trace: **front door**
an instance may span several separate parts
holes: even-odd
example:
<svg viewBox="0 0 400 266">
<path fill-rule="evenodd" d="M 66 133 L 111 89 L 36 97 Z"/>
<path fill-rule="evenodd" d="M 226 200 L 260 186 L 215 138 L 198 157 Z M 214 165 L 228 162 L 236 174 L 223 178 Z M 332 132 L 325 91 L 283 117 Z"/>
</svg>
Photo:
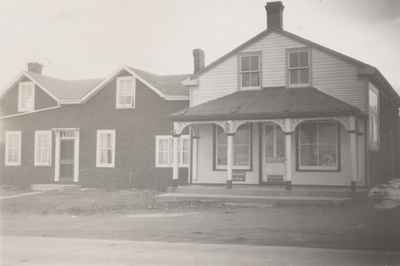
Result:
<svg viewBox="0 0 400 266">
<path fill-rule="evenodd" d="M 60 181 L 71 182 L 73 181 L 74 173 L 74 139 L 61 139 L 60 146 Z"/>
<path fill-rule="evenodd" d="M 263 154 L 262 158 L 263 164 L 263 174 L 262 179 L 263 183 L 267 183 L 276 184 L 282 183 L 285 179 L 285 137 L 284 133 L 278 125 L 272 124 L 264 124 L 262 132 L 263 136 Z"/>
</svg>

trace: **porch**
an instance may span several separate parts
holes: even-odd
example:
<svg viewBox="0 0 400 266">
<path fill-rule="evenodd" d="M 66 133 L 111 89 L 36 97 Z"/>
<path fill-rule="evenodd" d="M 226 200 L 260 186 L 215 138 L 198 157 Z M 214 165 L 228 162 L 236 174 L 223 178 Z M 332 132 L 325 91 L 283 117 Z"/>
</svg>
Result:
<svg viewBox="0 0 400 266">
<path fill-rule="evenodd" d="M 358 187 L 363 187 L 367 185 L 366 170 L 366 124 L 365 115 L 358 109 L 323 93 L 314 88 L 268 88 L 255 91 L 241 91 L 192 107 L 172 116 L 174 123 L 173 141 L 174 155 L 178 153 L 179 137 L 186 128 L 190 128 L 192 142 L 190 184 L 219 184 L 226 183 L 227 188 L 232 188 L 232 184 L 261 184 L 284 185 L 289 191 L 293 185 L 333 186 L 350 187 L 353 191 Z M 174 185 L 178 184 L 177 162 L 174 161 L 173 172 Z"/>
</svg>

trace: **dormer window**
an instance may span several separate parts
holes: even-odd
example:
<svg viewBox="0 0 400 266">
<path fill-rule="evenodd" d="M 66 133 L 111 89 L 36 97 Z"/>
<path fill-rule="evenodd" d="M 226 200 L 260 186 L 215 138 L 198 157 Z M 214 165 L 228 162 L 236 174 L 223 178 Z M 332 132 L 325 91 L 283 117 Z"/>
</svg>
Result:
<svg viewBox="0 0 400 266">
<path fill-rule="evenodd" d="M 253 88 L 261 88 L 261 53 L 246 53 L 239 56 L 239 62 L 240 88 L 250 89 Z"/>
<path fill-rule="evenodd" d="M 288 83 L 289 87 L 295 87 L 306 86 L 310 85 L 310 56 L 309 49 L 306 48 L 302 49 L 298 49 L 288 50 L 287 62 L 288 68 L 287 74 L 288 76 Z"/>
<path fill-rule="evenodd" d="M 32 111 L 34 110 L 35 94 L 35 87 L 33 82 L 27 81 L 25 82 L 21 82 L 19 83 L 18 92 L 18 111 L 21 112 L 25 112 Z"/>
<path fill-rule="evenodd" d="M 136 83 L 135 79 L 131 76 L 125 76 L 123 77 L 119 77 L 117 78 L 116 91 L 116 108 L 119 109 L 127 109 L 134 108 L 135 106 L 135 99 Z"/>
</svg>

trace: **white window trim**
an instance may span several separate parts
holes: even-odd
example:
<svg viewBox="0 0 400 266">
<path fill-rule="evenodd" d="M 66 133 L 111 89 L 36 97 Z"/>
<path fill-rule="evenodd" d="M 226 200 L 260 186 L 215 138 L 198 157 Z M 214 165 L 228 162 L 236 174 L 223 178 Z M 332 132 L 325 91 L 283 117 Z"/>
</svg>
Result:
<svg viewBox="0 0 400 266">
<path fill-rule="evenodd" d="M 135 108 L 136 96 L 136 79 L 132 76 L 121 76 L 116 79 L 116 109 L 133 109 Z M 120 85 L 120 81 L 125 81 L 127 80 L 132 80 L 132 84 L 133 86 L 132 90 L 131 101 L 130 105 L 123 105 L 119 103 L 120 90 L 119 83 Z"/>
<path fill-rule="evenodd" d="M 113 168 L 115 167 L 115 163 L 116 143 L 116 132 L 115 130 L 107 129 L 108 130 L 104 129 L 100 130 L 97 130 L 96 147 L 96 167 L 101 168 Z M 101 134 L 111 134 L 112 144 L 112 152 L 111 163 L 101 163 L 100 160 L 100 154 L 99 139 Z"/>
<path fill-rule="evenodd" d="M 249 150 L 248 148 L 249 164 L 247 165 L 235 165 L 233 161 L 232 169 L 239 170 L 247 170 L 251 169 L 252 161 L 251 163 L 252 157 L 251 153 L 252 151 L 252 134 L 253 130 L 252 129 L 252 125 L 250 125 L 248 126 L 249 134 Z M 215 132 L 215 158 L 215 168 L 218 170 L 225 170 L 227 169 L 227 165 L 218 164 L 218 140 L 217 131 L 218 129 L 216 127 Z M 233 143 L 233 155 L 235 152 L 235 143 Z"/>
<path fill-rule="evenodd" d="M 286 66 L 287 78 L 288 87 L 293 88 L 300 87 L 304 87 L 311 86 L 311 81 L 312 77 L 311 70 L 312 72 L 311 54 L 311 50 L 308 48 L 295 48 L 293 49 L 288 49 L 287 52 L 286 60 L 287 60 Z M 307 52 L 308 58 L 308 66 L 306 67 L 290 67 L 290 54 L 294 53 L 298 53 L 299 52 Z M 291 84 L 290 74 L 290 70 L 300 70 L 302 69 L 308 69 L 308 83 L 303 83 Z"/>
<path fill-rule="evenodd" d="M 21 81 L 23 82 L 19 82 L 18 89 L 18 112 L 29 112 L 34 110 L 35 108 L 35 84 L 31 81 Z M 32 92 L 32 96 L 33 98 L 32 103 L 32 107 L 30 108 L 23 108 L 22 105 L 22 98 L 21 89 L 21 85 L 23 85 L 24 84 L 28 84 L 31 86 Z"/>
<path fill-rule="evenodd" d="M 5 152 L 5 165 L 8 166 L 20 166 L 21 164 L 21 146 L 22 148 L 21 141 L 21 131 L 6 131 L 6 135 Z M 8 161 L 9 143 L 9 139 L 10 135 L 14 135 L 14 134 L 18 136 L 18 146 L 17 151 L 18 149 L 18 159 L 16 162 L 12 162 Z"/>
<path fill-rule="evenodd" d="M 35 139 L 34 158 L 34 166 L 51 166 L 52 160 L 52 131 L 48 130 L 37 130 L 39 131 L 35 131 Z M 39 142 L 38 142 L 40 134 L 41 135 L 46 135 L 49 139 L 49 147 L 48 145 L 49 158 L 47 162 L 39 162 L 39 160 L 37 152 L 39 148 Z"/>
<path fill-rule="evenodd" d="M 155 162 L 156 168 L 169 168 L 173 167 L 173 158 L 174 154 L 169 151 L 171 150 L 169 150 L 171 146 L 169 142 L 174 138 L 170 135 L 157 135 L 156 137 L 155 150 Z M 167 140 L 168 142 L 168 162 L 170 162 L 171 163 L 164 164 L 160 164 L 159 161 L 159 140 Z M 189 139 L 190 141 L 190 135 L 182 135 L 180 138 L 180 144 L 179 146 L 180 150 L 179 167 L 184 168 L 188 168 L 190 163 L 190 157 L 187 164 L 183 164 L 183 143 L 182 139 Z M 190 155 L 190 146 L 189 148 L 189 157 Z M 172 155 L 172 158 L 169 157 Z"/>
<path fill-rule="evenodd" d="M 336 171 L 340 170 L 340 164 L 339 160 L 340 158 L 339 153 L 340 151 L 339 146 L 341 145 L 340 140 L 340 129 L 339 125 L 336 124 L 336 143 L 335 147 L 336 159 L 336 165 L 334 166 L 312 166 L 302 165 L 301 162 L 302 162 L 301 157 L 301 150 L 300 146 L 302 145 L 300 142 L 300 138 L 301 130 L 299 131 L 298 138 L 298 145 L 297 149 L 298 155 L 298 169 L 302 171 L 309 171 L 307 170 L 314 171 Z M 318 122 L 314 122 L 312 123 L 317 123 L 318 125 Z M 317 131 L 317 134 L 319 134 L 319 131 Z M 317 139 L 319 138 L 317 135 Z"/>
<path fill-rule="evenodd" d="M 238 65 L 239 79 L 239 87 L 240 89 L 249 90 L 256 90 L 261 88 L 262 86 L 262 56 L 261 52 L 246 52 L 248 53 L 243 53 L 239 55 Z M 258 71 L 242 71 L 241 66 L 241 62 L 243 57 L 248 57 L 251 56 L 257 56 L 259 61 L 258 68 L 259 68 Z M 259 73 L 259 86 L 243 86 L 243 82 L 242 75 L 244 73 Z"/>
</svg>

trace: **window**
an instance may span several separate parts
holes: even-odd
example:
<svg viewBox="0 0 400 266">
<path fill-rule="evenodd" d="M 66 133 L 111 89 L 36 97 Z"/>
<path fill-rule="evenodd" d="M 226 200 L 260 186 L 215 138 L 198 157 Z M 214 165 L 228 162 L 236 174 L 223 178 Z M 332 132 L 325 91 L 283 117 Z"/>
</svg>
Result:
<svg viewBox="0 0 400 266">
<path fill-rule="evenodd" d="M 97 140 L 96 163 L 96 167 L 114 167 L 115 165 L 115 130 L 97 130 Z"/>
<path fill-rule="evenodd" d="M 294 50 L 289 50 L 287 58 L 288 62 L 288 85 L 293 87 L 300 86 L 305 86 L 310 84 L 310 55 L 308 49 L 296 49 Z"/>
<path fill-rule="evenodd" d="M 19 83 L 18 92 L 18 111 L 21 112 L 33 111 L 34 109 L 35 87 L 33 82 L 28 81 L 26 82 L 21 82 Z"/>
<path fill-rule="evenodd" d="M 21 165 L 21 131 L 6 131 L 5 155 L 5 165 L 8 166 L 17 166 Z"/>
<path fill-rule="evenodd" d="M 52 135 L 51 131 L 35 131 L 35 147 L 34 162 L 35 166 L 50 166 L 51 164 L 51 153 L 52 139 Z"/>
<path fill-rule="evenodd" d="M 233 141 L 233 169 L 250 169 L 251 153 L 251 125 L 246 125 L 239 128 L 234 136 Z M 227 137 L 222 128 L 216 126 L 215 134 L 216 146 L 216 153 L 215 164 L 217 169 L 226 169 L 227 161 Z"/>
<path fill-rule="evenodd" d="M 136 83 L 135 79 L 131 76 L 128 76 L 124 77 L 118 77 L 117 80 L 116 102 L 116 108 L 121 109 L 134 108 L 135 106 L 135 95 Z"/>
<path fill-rule="evenodd" d="M 246 54 L 240 56 L 240 87 L 243 88 L 257 88 L 261 87 L 261 56 L 258 54 Z"/>
<path fill-rule="evenodd" d="M 371 84 L 369 84 L 369 139 L 370 147 L 374 149 L 378 149 L 379 147 L 379 94 L 377 89 Z"/>
<path fill-rule="evenodd" d="M 169 135 L 161 135 L 156 137 L 156 167 L 173 167 L 173 137 Z M 178 144 L 178 149 L 179 167 L 188 167 L 190 158 L 190 135 L 184 135 L 180 137 Z"/>
<path fill-rule="evenodd" d="M 306 122 L 299 125 L 298 136 L 298 165 L 300 170 L 330 170 L 335 171 L 339 169 L 339 161 L 338 157 L 339 151 L 339 128 L 337 123 L 331 122 Z"/>
</svg>

